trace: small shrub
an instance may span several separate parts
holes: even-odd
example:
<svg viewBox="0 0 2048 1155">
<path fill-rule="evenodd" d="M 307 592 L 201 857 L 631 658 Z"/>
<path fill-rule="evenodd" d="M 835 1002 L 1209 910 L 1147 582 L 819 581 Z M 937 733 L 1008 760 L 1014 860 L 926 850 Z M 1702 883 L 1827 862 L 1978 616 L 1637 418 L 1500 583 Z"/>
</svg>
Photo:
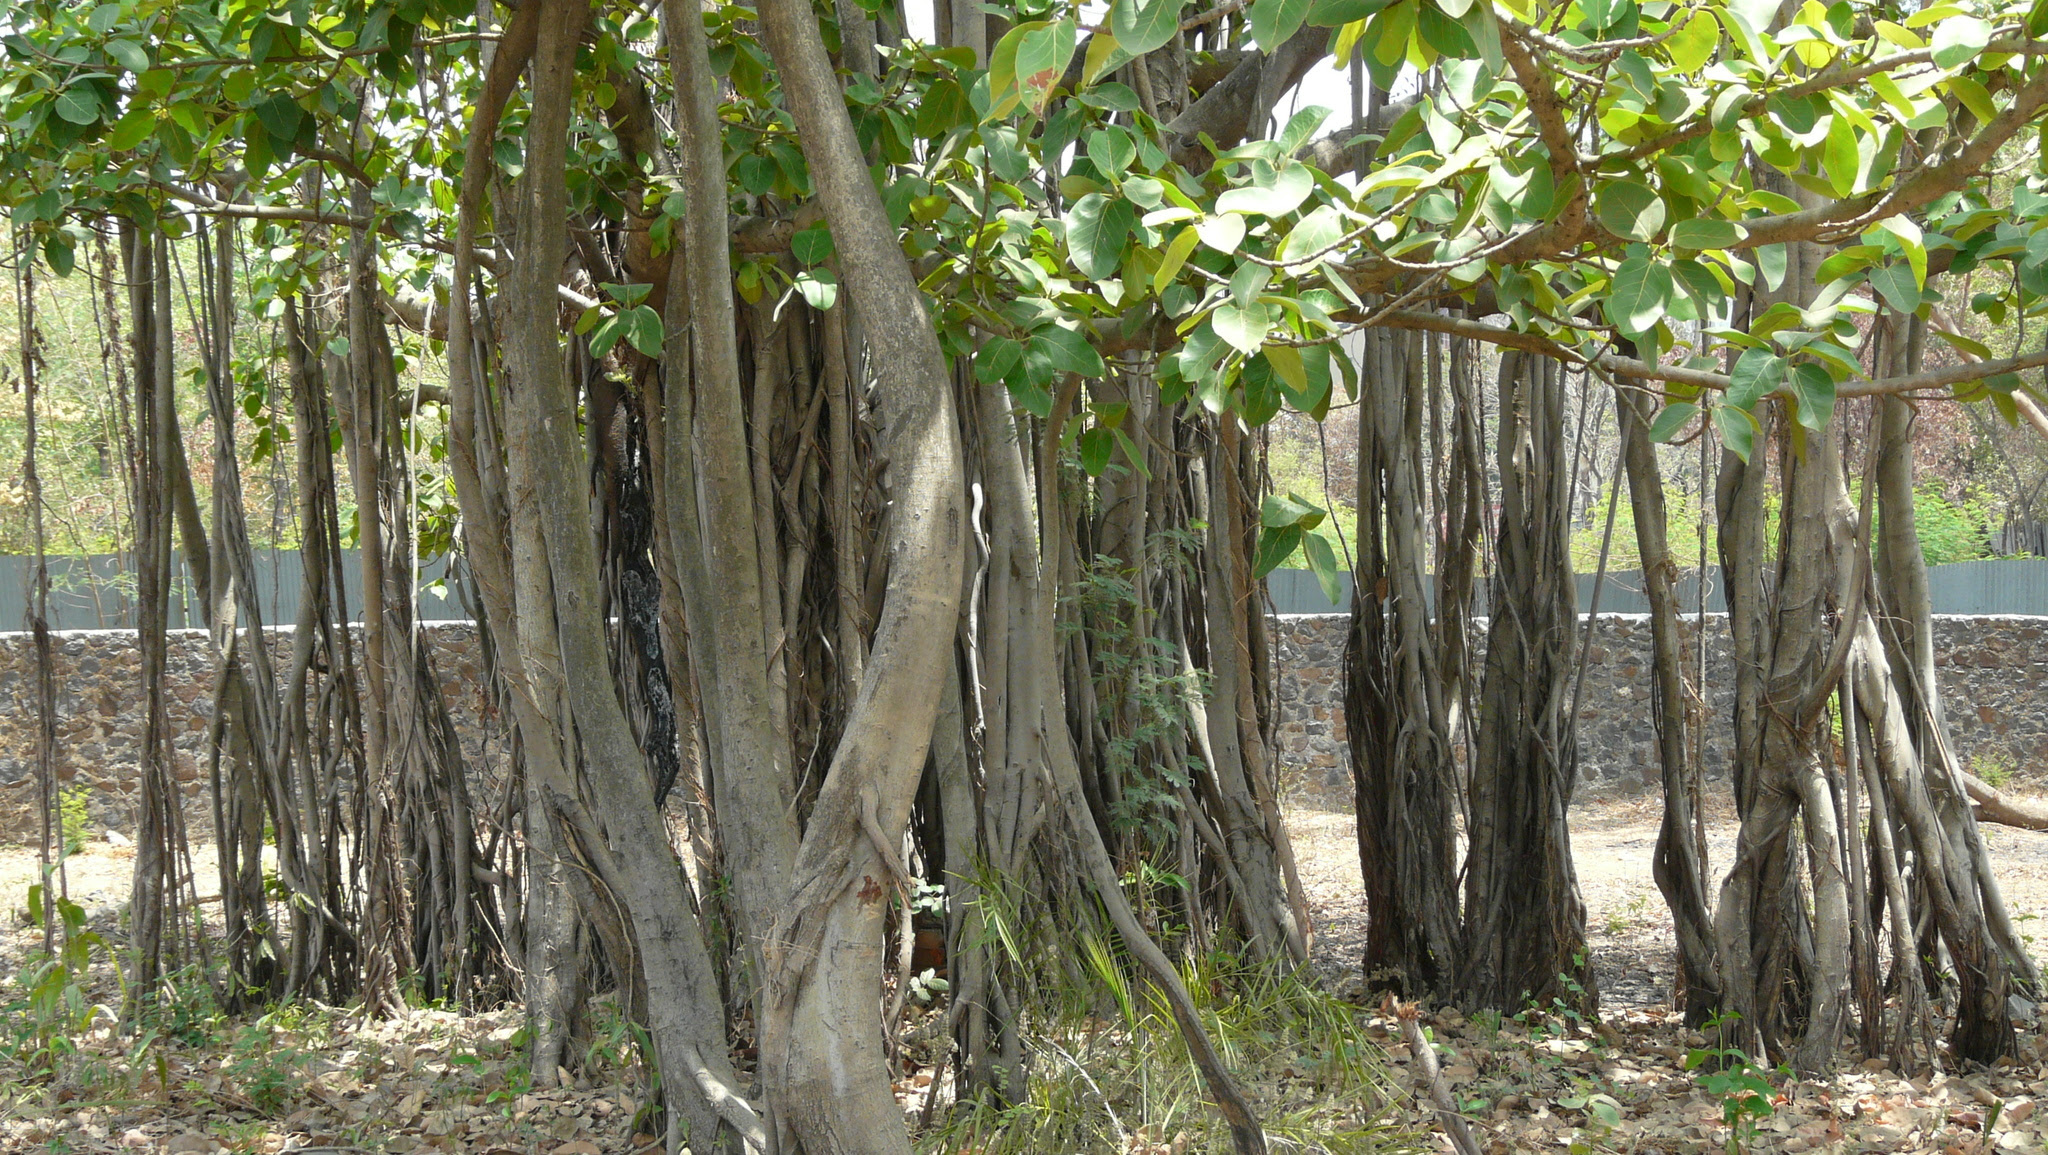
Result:
<svg viewBox="0 0 2048 1155">
<path fill-rule="evenodd" d="M 1774 1070 L 1761 1067 L 1742 1050 L 1731 1046 L 1695 1048 L 1687 1054 L 1684 1065 L 1687 1070 L 1708 1072 L 1697 1079 L 1703 1092 L 1721 1101 L 1724 1124 L 1730 1129 L 1726 1147 L 1727 1155 L 1742 1155 L 1754 1140 L 1758 1124 L 1775 1113 L 1774 1097 L 1776 1090 L 1770 1077 L 1789 1078 L 1790 1068 L 1782 1065 Z M 1719 1028 L 1740 1018 L 1732 1012 L 1717 1016 L 1705 1025 L 1709 1035 L 1718 1034 Z"/>
<path fill-rule="evenodd" d="M 83 849 L 91 818 L 88 806 L 88 789 L 82 786 L 59 790 L 58 810 L 61 852 L 66 855 L 79 854 Z"/>
<path fill-rule="evenodd" d="M 2015 763 L 2010 751 L 1994 748 L 1976 750 L 1971 756 L 1971 774 L 1996 789 L 2004 789 L 2013 779 Z"/>
<path fill-rule="evenodd" d="M 15 980 L 17 997 L 0 1010 L 0 1022 L 7 1024 L 8 1034 L 0 1043 L 33 1079 L 54 1075 L 63 1061 L 78 1052 L 73 1039 L 87 1031 L 101 1015 L 114 1018 L 112 1010 L 89 1001 L 85 988 L 94 950 L 113 962 L 111 951 L 98 934 L 85 929 L 84 909 L 64 897 L 50 893 L 47 884 L 37 884 L 29 889 L 27 906 L 32 923 L 42 922 L 45 902 L 52 903 L 60 939 L 53 955 L 40 952 L 30 955 Z"/>
</svg>

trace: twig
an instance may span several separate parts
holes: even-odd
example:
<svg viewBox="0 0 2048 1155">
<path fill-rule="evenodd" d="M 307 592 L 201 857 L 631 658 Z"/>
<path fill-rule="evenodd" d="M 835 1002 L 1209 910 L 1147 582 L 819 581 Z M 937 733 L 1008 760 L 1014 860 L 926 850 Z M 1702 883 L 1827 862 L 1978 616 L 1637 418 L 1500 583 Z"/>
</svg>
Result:
<svg viewBox="0 0 2048 1155">
<path fill-rule="evenodd" d="M 1226 0 L 1214 8 L 1189 17 L 1180 22 L 1179 31 L 1186 32 L 1210 24 L 1236 13 L 1247 6 L 1250 0 Z"/>
<path fill-rule="evenodd" d="M 1439 1071 L 1433 1047 L 1423 1033 L 1419 1020 L 1419 1003 L 1397 1003 L 1390 994 L 1383 1003 L 1382 1009 L 1396 1018 L 1408 1044 L 1421 1081 L 1442 1122 L 1445 1131 L 1460 1155 L 1481 1155 L 1481 1151 L 1468 1126 L 1468 1122 L 1458 1109 Z"/>
</svg>

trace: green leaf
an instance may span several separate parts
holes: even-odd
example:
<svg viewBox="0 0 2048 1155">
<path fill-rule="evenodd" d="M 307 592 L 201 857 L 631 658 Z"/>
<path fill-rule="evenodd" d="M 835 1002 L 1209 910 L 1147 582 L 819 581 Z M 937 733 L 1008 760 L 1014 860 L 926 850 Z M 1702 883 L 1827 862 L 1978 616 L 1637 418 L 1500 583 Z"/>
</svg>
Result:
<svg viewBox="0 0 2048 1155">
<path fill-rule="evenodd" d="M 1032 94 L 1034 109 L 1042 112 L 1045 102 L 1063 74 L 1075 51 L 1077 30 L 1073 20 L 1067 19 L 1044 25 L 1024 35 L 1018 44 L 1015 61 L 1016 80 L 1020 93 Z"/>
<path fill-rule="evenodd" d="M 1302 498 L 1296 493 L 1290 491 L 1284 494 L 1269 494 L 1263 500 L 1261 506 L 1261 525 L 1267 528 L 1281 528 L 1291 526 L 1307 529 L 1316 528 L 1327 516 L 1327 511 Z"/>
<path fill-rule="evenodd" d="M 1898 313 L 1910 315 L 1918 311 L 1921 299 L 1921 289 L 1915 282 L 1913 272 L 1907 265 L 1894 263 L 1872 270 L 1869 277 L 1869 283 L 1879 294 L 1887 305 Z"/>
<path fill-rule="evenodd" d="M 303 110 L 286 95 L 274 95 L 256 104 L 253 108 L 264 127 L 272 137 L 281 142 L 291 141 L 297 138 L 304 116 Z"/>
<path fill-rule="evenodd" d="M 1657 443 L 1667 443 L 1681 431 L 1699 411 L 1699 406 L 1691 402 L 1674 402 L 1666 407 L 1651 424 L 1648 434 L 1651 441 Z"/>
<path fill-rule="evenodd" d="M 136 148 L 153 133 L 156 125 L 153 109 L 139 104 L 130 109 L 115 125 L 107 140 L 108 147 L 115 152 L 123 152 Z"/>
<path fill-rule="evenodd" d="M 1200 241 L 1212 249 L 1228 254 L 1235 254 L 1246 230 L 1246 222 L 1243 216 L 1232 213 L 1223 213 L 1203 219 L 1195 227 Z"/>
<path fill-rule="evenodd" d="M 1747 463 L 1750 458 L 1755 434 L 1759 427 L 1754 417 L 1746 410 L 1727 405 L 1717 405 L 1712 409 L 1714 424 L 1724 446 L 1741 460 Z"/>
<path fill-rule="evenodd" d="M 839 290 L 837 280 L 828 269 L 819 268 L 806 271 L 795 278 L 794 287 L 812 308 L 819 311 L 829 311 L 836 302 Z"/>
<path fill-rule="evenodd" d="M 55 110 L 58 116 L 68 122 L 80 125 L 92 125 L 99 117 L 100 105 L 95 92 L 90 85 L 77 84 L 65 90 L 55 101 Z"/>
<path fill-rule="evenodd" d="M 919 104 L 915 125 L 919 137 L 936 140 L 954 128 L 973 122 L 973 112 L 965 91 L 957 81 L 948 78 L 934 82 L 927 90 Z"/>
<path fill-rule="evenodd" d="M 599 359 L 606 357 L 624 333 L 624 322 L 621 316 L 615 314 L 605 317 L 592 331 L 589 338 L 591 355 Z"/>
<path fill-rule="evenodd" d="M 1123 247 L 1136 227 L 1136 215 L 1129 202 L 1119 197 L 1113 199 L 1098 193 L 1089 193 L 1074 204 L 1068 215 L 1069 256 L 1074 265 L 1088 280 L 1099 280 L 1112 276 L 1120 265 Z"/>
<path fill-rule="evenodd" d="M 1124 49 L 1113 32 L 1098 32 L 1089 39 L 1084 58 L 1081 82 L 1084 91 L 1103 75 L 1133 59 L 1133 55 Z"/>
<path fill-rule="evenodd" d="M 1117 42 L 1123 50 L 1135 56 L 1150 52 L 1167 44 L 1178 35 L 1180 15 L 1184 0 L 1115 0 L 1111 10 L 1110 26 Z"/>
<path fill-rule="evenodd" d="M 1649 332 L 1665 315 L 1674 286 L 1671 271 L 1661 264 L 1653 264 L 1647 257 L 1637 256 L 1625 259 L 1615 271 L 1604 306 L 1609 321 L 1626 334 L 1637 335 Z"/>
<path fill-rule="evenodd" d="M 1312 26 L 1337 28 L 1369 18 L 1388 6 L 1393 0 L 1315 0 L 1311 5 L 1307 21 Z"/>
<path fill-rule="evenodd" d="M 1259 48 L 1270 55 L 1297 32 L 1306 19 L 1311 7 L 1311 0 L 1254 0 L 1250 7 L 1251 32 Z"/>
<path fill-rule="evenodd" d="M 1989 43 L 1991 28 L 1985 21 L 1972 16 L 1952 15 L 1943 18 L 1937 23 L 1930 41 L 1932 59 L 1937 66 L 1943 69 L 1957 68 L 1973 60 Z"/>
<path fill-rule="evenodd" d="M 1981 124 L 1990 122 L 1998 113 L 1990 93 L 1982 84 L 1967 76 L 1957 75 L 1947 81 L 1950 90 Z"/>
<path fill-rule="evenodd" d="M 1302 547 L 1311 571 L 1316 577 L 1327 600 L 1337 604 L 1342 592 L 1337 561 L 1328 542 L 1318 535 L 1308 534 L 1303 539 Z"/>
<path fill-rule="evenodd" d="M 1078 439 L 1078 448 L 1081 465 L 1090 477 L 1099 477 L 1107 466 L 1116 444 L 1114 436 L 1110 430 L 1101 426 L 1094 426 L 1081 433 Z"/>
<path fill-rule="evenodd" d="M 1793 368 L 1789 383 L 1798 411 L 1797 418 L 1800 424 L 1813 431 L 1818 431 L 1824 428 L 1832 416 L 1836 400 L 1836 382 L 1823 366 L 1811 363 L 1801 363 Z"/>
<path fill-rule="evenodd" d="M 1200 240 L 1196 226 L 1191 225 L 1186 227 L 1168 244 L 1160 264 L 1153 277 L 1154 294 L 1164 291 L 1165 287 L 1173 281 Z"/>
<path fill-rule="evenodd" d="M 1699 217 L 1677 222 L 1670 227 L 1669 242 L 1679 248 L 1695 250 L 1724 249 L 1739 242 L 1747 236 L 1747 230 L 1735 222 L 1717 217 Z"/>
<path fill-rule="evenodd" d="M 1103 178 L 1121 181 L 1136 158 L 1136 146 L 1128 130 L 1119 125 L 1091 132 L 1087 144 L 1087 155 Z"/>
<path fill-rule="evenodd" d="M 1879 222 L 1878 228 L 1896 238 L 1906 256 L 1915 278 L 1916 285 L 1925 286 L 1927 273 L 1927 256 L 1923 232 L 1917 223 L 1903 215 L 1896 215 Z"/>
<path fill-rule="evenodd" d="M 989 108 L 983 119 L 983 123 L 1008 117 L 1022 99 L 1018 84 L 1017 60 L 1020 44 L 1026 35 L 1045 26 L 1045 21 L 1019 23 L 1005 33 L 990 52 L 987 85 Z"/>
<path fill-rule="evenodd" d="M 807 267 L 822 264 L 834 256 L 835 248 L 829 228 L 823 221 L 794 233 L 791 240 L 793 254 Z"/>
<path fill-rule="evenodd" d="M 1011 381 L 1006 383 L 1013 400 L 1023 409 L 1042 420 L 1050 417 L 1054 400 L 1050 392 L 1042 386 L 1028 381 Z"/>
<path fill-rule="evenodd" d="M 638 351 L 650 358 L 659 357 L 663 346 L 663 325 L 660 315 L 648 305 L 638 305 L 624 314 L 623 322 L 625 339 Z"/>
<path fill-rule="evenodd" d="M 1766 289 L 1776 291 L 1782 284 L 1787 271 L 1788 253 L 1785 243 L 1759 246 L 1754 252 L 1757 265 L 1763 275 Z"/>
<path fill-rule="evenodd" d="M 1673 65 L 1681 72 L 1690 73 L 1698 70 L 1711 58 L 1720 41 L 1720 29 L 1712 14 L 1700 11 L 1665 42 L 1665 48 Z"/>
<path fill-rule="evenodd" d="M 1277 170 L 1255 165 L 1254 183 L 1227 190 L 1218 196 L 1215 207 L 1218 213 L 1257 213 L 1272 217 L 1283 216 L 1298 207 L 1314 189 L 1314 180 L 1308 167 L 1298 164 L 1290 164 Z"/>
<path fill-rule="evenodd" d="M 1331 109 L 1317 104 L 1299 108 L 1290 118 L 1276 139 L 1280 155 L 1292 155 L 1302 148 L 1329 117 L 1333 113 Z"/>
<path fill-rule="evenodd" d="M 748 193 L 756 196 L 765 195 L 773 190 L 780 171 L 773 159 L 759 154 L 750 154 L 740 158 L 734 166 L 733 173 L 741 188 Z"/>
<path fill-rule="evenodd" d="M 1283 377 L 1281 391 L 1289 404 L 1299 411 L 1318 421 L 1323 420 L 1327 413 L 1332 391 L 1331 348 L 1328 344 L 1317 344 L 1293 350 L 1301 360 L 1305 384 L 1298 388 L 1287 385 Z"/>
<path fill-rule="evenodd" d="M 1308 384 L 1307 371 L 1299 349 L 1289 345 L 1269 344 L 1262 348 L 1262 354 L 1270 365 L 1275 376 L 1286 385 L 1298 393 L 1306 389 Z"/>
<path fill-rule="evenodd" d="M 60 278 L 68 277 L 75 267 L 75 249 L 71 236 L 65 232 L 54 232 L 46 239 L 43 249 L 45 259 L 52 271 Z"/>
<path fill-rule="evenodd" d="M 1476 55 L 1477 48 L 1468 32 L 1451 16 L 1446 14 L 1433 4 L 1427 4 L 1418 9 L 1416 30 L 1420 39 L 1441 56 L 1453 60 L 1462 60 Z"/>
<path fill-rule="evenodd" d="M 994 337 L 984 343 L 974 358 L 974 373 L 976 380 L 984 384 L 992 384 L 1008 377 L 1022 364 L 1023 348 L 1019 342 L 1007 337 Z"/>
<path fill-rule="evenodd" d="M 1100 377 L 1105 373 L 1104 361 L 1081 333 L 1054 325 L 1033 331 L 1029 339 L 1029 350 L 1043 353 L 1053 371 L 1078 373 L 1087 377 Z"/>
<path fill-rule="evenodd" d="M 1725 406 L 1748 410 L 1764 396 L 1779 387 L 1785 375 L 1785 360 L 1766 349 L 1748 349 L 1739 357 L 1731 373 L 1731 383 L 1725 395 Z"/>
<path fill-rule="evenodd" d="M 1846 117 L 1838 115 L 1832 118 L 1823 149 L 1824 175 L 1837 196 L 1846 197 L 1854 193 L 1861 168 L 1862 154 L 1855 129 Z"/>
<path fill-rule="evenodd" d="M 1300 527 L 1291 525 L 1279 529 L 1268 528 L 1261 531 L 1253 566 L 1253 577 L 1259 579 L 1266 577 L 1292 556 L 1300 546 L 1304 533 Z"/>
<path fill-rule="evenodd" d="M 1703 310 L 1710 312 L 1725 300 L 1726 292 L 1722 284 L 1708 268 L 1698 261 L 1682 259 L 1672 262 L 1671 267 L 1675 278 L 1681 287 L 1697 301 Z"/>
<path fill-rule="evenodd" d="M 104 48 L 109 57 L 131 72 L 138 74 L 145 72 L 151 67 L 147 51 L 140 45 L 130 40 L 110 40 Z"/>
<path fill-rule="evenodd" d="M 1313 254 L 1329 248 L 1341 240 L 1344 234 L 1342 218 L 1334 206 L 1322 205 L 1304 215 L 1283 240 L 1278 251 L 1278 260 L 1284 263 L 1298 262 Z"/>
<path fill-rule="evenodd" d="M 1963 351 L 1981 360 L 1988 360 L 1992 358 L 1991 350 L 1982 343 L 1958 333 L 1942 328 L 1933 329 L 1936 336 L 1952 347 Z"/>
<path fill-rule="evenodd" d="M 1268 306 L 1260 302 L 1241 305 L 1233 301 L 1227 301 L 1215 310 L 1210 319 L 1216 333 L 1232 346 L 1248 356 L 1263 348 L 1270 325 Z"/>
<path fill-rule="evenodd" d="M 1666 218 L 1666 207 L 1656 191 L 1644 184 L 1629 180 L 1618 180 L 1602 186 L 1596 196 L 1596 215 L 1602 225 L 1617 236 L 1630 240 L 1649 241 L 1662 229 Z"/>
</svg>

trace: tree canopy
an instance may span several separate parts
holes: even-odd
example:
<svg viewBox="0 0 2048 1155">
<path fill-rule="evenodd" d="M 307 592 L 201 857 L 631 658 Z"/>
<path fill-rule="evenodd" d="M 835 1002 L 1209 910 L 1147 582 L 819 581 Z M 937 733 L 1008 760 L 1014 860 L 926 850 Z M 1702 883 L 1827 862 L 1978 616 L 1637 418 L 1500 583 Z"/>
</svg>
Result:
<svg viewBox="0 0 2048 1155">
<path fill-rule="evenodd" d="M 1959 1049 L 1989 1059 L 2011 1043 L 2003 940 L 1989 944 L 1967 817 L 1909 789 L 1929 741 L 1888 671 L 1933 661 L 1869 625 L 1830 419 L 1845 400 L 1873 397 L 1893 460 L 1910 424 L 1892 398 L 1984 401 L 2017 419 L 2048 352 L 1996 358 L 1949 320 L 2034 318 L 2048 301 L 2048 4 L 1605 0 L 1162 0 L 870 3 L 525 0 L 520 4 L 44 0 L 0 6 L 0 188 L 26 269 L 100 274 L 132 346 L 136 533 L 159 662 L 172 535 L 215 570 L 207 600 L 248 789 L 217 835 L 242 847 L 239 902 L 261 911 L 264 823 L 298 806 L 273 771 L 308 706 L 229 640 L 248 542 L 235 495 L 202 524 L 168 399 L 180 371 L 206 382 L 221 476 L 235 477 L 237 409 L 258 425 L 257 451 L 299 443 L 310 548 L 339 547 L 330 446 L 348 461 L 365 572 L 364 709 L 333 707 L 359 738 L 362 938 L 305 947 L 290 974 L 355 973 L 367 1005 L 390 1005 L 408 965 L 457 999 L 503 990 L 512 938 L 533 962 L 587 921 L 633 994 L 672 1093 L 671 1149 L 687 1126 L 773 1150 L 901 1150 L 896 1107 L 867 1028 L 879 983 L 886 902 L 917 880 L 899 848 L 919 813 L 917 866 L 973 893 L 945 915 L 963 967 L 959 1079 L 1014 1102 L 1026 959 L 985 926 L 1006 896 L 1038 918 L 1109 927 L 1158 990 L 1241 1151 L 1265 1141 L 1180 975 L 1131 901 L 1137 862 L 1172 862 L 1185 951 L 1224 931 L 1262 963 L 1306 957 L 1306 907 L 1279 818 L 1254 580 L 1299 550 L 1335 589 L 1322 508 L 1261 487 L 1255 431 L 1280 413 L 1360 403 L 1360 582 L 1352 689 L 1390 761 L 1440 791 L 1414 817 L 1360 769 L 1364 850 L 1435 872 L 1410 981 L 1482 1004 L 1586 990 L 1565 817 L 1575 771 L 1563 418 L 1566 369 L 1615 385 L 1645 563 L 1665 552 L 1653 440 L 1709 436 L 1727 449 L 1719 545 L 1734 588 L 1763 565 L 1760 437 L 1783 438 L 1783 525 L 1820 545 L 1784 570 L 1784 602 L 1734 607 L 1748 678 L 1737 714 L 1744 854 L 1727 884 L 1715 965 L 1697 878 L 1686 948 L 1776 1051 L 1832 1055 L 1848 1011 L 1834 980 L 1876 907 L 1817 865 L 1814 914 L 1783 905 L 1795 795 L 1818 863 L 1841 860 L 1821 757 L 1825 695 L 1862 693 L 1919 856 L 1961 845 L 1934 910 L 1976 1005 Z M 460 546 L 505 659 L 494 672 L 519 736 L 528 884 L 491 869 L 411 616 L 417 555 Z M 1462 712 L 1474 550 L 1497 513 L 1496 615 L 1479 724 Z M 143 769 L 156 849 L 138 858 L 138 911 L 176 885 L 159 701 Z M 325 576 L 310 576 L 292 678 L 354 669 Z M 1812 1007 L 1781 1004 L 1779 916 L 1820 928 Z M 1464 921 L 1451 866 L 1451 742 L 1475 749 Z M 1458 475 L 1424 533 L 1422 410 L 1448 396 L 1453 427 L 1430 444 Z M 679 781 L 694 792 L 696 881 L 675 870 L 658 809 Z M 1886 473 L 1885 558 L 1911 555 L 1910 466 Z M 763 1111 L 735 1091 L 726 1030 L 750 1008 Z M 302 914 L 342 900 L 327 846 L 292 869 Z M 411 453 L 426 435 L 459 498 L 425 520 Z M 1486 462 L 1480 362 L 1499 369 L 1496 458 Z M 1334 69 L 1349 108 L 1299 107 L 1293 93 Z M 1423 539 L 1440 536 L 1436 624 L 1423 621 Z M 531 963 L 529 1013 L 575 1001 Z M 2008 269 L 1962 303 L 1945 274 Z M 1933 366 L 1894 321 L 1959 351 Z M 175 297 L 171 267 L 191 254 L 198 293 Z M 1883 579 L 1904 606 L 1916 573 L 1902 560 Z"/>
</svg>

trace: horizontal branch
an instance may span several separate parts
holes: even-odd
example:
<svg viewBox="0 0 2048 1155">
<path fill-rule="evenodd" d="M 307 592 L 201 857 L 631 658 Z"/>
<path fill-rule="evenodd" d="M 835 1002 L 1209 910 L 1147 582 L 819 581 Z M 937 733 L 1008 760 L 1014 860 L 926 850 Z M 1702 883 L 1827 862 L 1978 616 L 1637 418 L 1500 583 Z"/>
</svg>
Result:
<svg viewBox="0 0 2048 1155">
<path fill-rule="evenodd" d="M 1431 331 L 1483 341 L 1501 347 L 1538 353 L 1569 364 L 1597 369 L 1618 376 L 1725 391 L 1732 384 L 1727 374 L 1649 362 L 1610 353 L 1589 356 L 1542 335 L 1435 312 L 1419 310 L 1397 310 L 1382 314 L 1381 321 L 1386 327 Z M 2048 350 L 2020 357 L 1967 363 L 1903 376 L 1872 379 L 1861 378 L 1842 383 L 1836 390 L 1839 398 L 1906 394 L 1953 386 L 2048 365 Z"/>
</svg>

